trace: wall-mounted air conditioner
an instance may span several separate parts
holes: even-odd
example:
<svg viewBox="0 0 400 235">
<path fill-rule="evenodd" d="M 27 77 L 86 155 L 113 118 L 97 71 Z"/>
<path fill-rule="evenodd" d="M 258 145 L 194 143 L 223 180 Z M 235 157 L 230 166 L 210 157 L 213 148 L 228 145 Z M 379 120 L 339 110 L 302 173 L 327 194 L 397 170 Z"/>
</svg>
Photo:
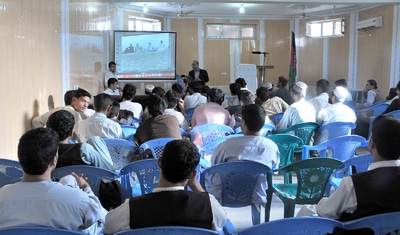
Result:
<svg viewBox="0 0 400 235">
<path fill-rule="evenodd" d="M 356 24 L 356 29 L 359 30 L 365 30 L 382 27 L 382 16 L 377 16 L 379 17 L 375 17 L 360 21 L 359 20 Z"/>
</svg>

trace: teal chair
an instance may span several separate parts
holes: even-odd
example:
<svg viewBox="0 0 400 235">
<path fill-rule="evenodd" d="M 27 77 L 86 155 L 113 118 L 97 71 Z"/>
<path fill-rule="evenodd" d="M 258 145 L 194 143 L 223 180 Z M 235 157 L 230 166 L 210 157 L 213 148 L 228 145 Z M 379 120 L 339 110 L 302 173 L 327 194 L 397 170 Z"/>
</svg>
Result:
<svg viewBox="0 0 400 235">
<path fill-rule="evenodd" d="M 319 124 L 315 122 L 304 122 L 306 123 L 297 124 L 287 128 L 286 129 L 277 131 L 276 134 L 292 134 L 302 139 L 303 143 L 307 145 L 309 145 L 312 138 L 316 129 L 319 127 Z"/>
<path fill-rule="evenodd" d="M 284 204 L 284 218 L 293 217 L 296 204 L 317 204 L 321 198 L 325 195 L 325 189 L 334 170 L 345 167 L 344 166 L 343 162 L 335 159 L 327 158 L 315 158 L 311 159 L 308 159 L 295 162 L 280 169 L 279 173 L 295 172 L 297 183 L 293 183 L 273 184 L 273 191 Z"/>
</svg>

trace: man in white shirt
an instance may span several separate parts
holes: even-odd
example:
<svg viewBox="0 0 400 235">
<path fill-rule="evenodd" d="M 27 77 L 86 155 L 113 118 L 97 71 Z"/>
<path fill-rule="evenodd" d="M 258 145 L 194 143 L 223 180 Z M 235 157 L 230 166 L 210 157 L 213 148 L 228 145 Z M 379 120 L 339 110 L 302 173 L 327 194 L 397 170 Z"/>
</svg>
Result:
<svg viewBox="0 0 400 235">
<path fill-rule="evenodd" d="M 196 107 L 207 103 L 207 97 L 206 97 L 201 94 L 202 88 L 202 84 L 198 81 L 193 81 L 188 84 L 188 89 L 189 95 L 185 96 L 184 102 L 184 106 L 185 110 L 193 108 L 197 108 Z"/>
<path fill-rule="evenodd" d="M 108 81 L 108 88 L 103 92 L 110 95 L 113 99 L 120 100 L 121 96 L 120 92 L 118 88 L 118 80 L 115 78 L 110 78 Z"/>
<path fill-rule="evenodd" d="M 299 124 L 306 122 L 316 122 L 316 113 L 314 107 L 308 103 L 305 99 L 307 89 L 307 85 L 303 82 L 299 81 L 292 85 L 290 90 L 292 99 L 293 99 L 294 103 L 285 111 L 283 116 L 281 120 L 277 126 L 277 130 L 282 130 L 294 125 Z"/>
<path fill-rule="evenodd" d="M 160 169 L 160 175 L 158 187 L 154 189 L 154 193 L 128 199 L 120 206 L 110 211 L 106 217 L 105 234 L 111 234 L 130 229 L 159 226 L 190 226 L 210 229 L 221 231 L 226 221 L 227 215 L 223 208 L 213 196 L 205 191 L 196 179 L 196 168 L 200 160 L 200 155 L 195 145 L 187 140 L 174 140 L 166 144 L 162 155 L 157 162 Z M 185 190 L 184 186 L 189 186 L 191 191 Z"/>
<path fill-rule="evenodd" d="M 398 172 L 400 171 L 400 148 L 396 147 L 400 145 L 400 120 L 392 116 L 381 115 L 374 120 L 372 131 L 372 135 L 369 141 L 369 148 L 373 157 L 373 163 L 369 166 L 368 171 L 356 174 L 343 178 L 339 188 L 328 198 L 325 197 L 320 200 L 316 207 L 314 206 L 303 207 L 299 212 L 298 216 L 301 216 L 313 214 L 343 221 L 353 220 L 372 215 L 400 211 L 400 202 L 399 198 L 400 192 L 400 176 Z"/>
<path fill-rule="evenodd" d="M 166 109 L 164 114 L 167 115 L 172 115 L 178 118 L 179 125 L 182 129 L 186 131 L 190 129 L 189 123 L 188 122 L 184 115 L 185 110 L 184 110 L 183 106 L 183 101 L 180 97 L 179 93 L 173 90 L 170 90 L 166 92 L 165 96 L 167 103 L 167 109 Z M 175 110 L 178 105 L 179 104 L 182 111 L 182 112 L 177 111 Z"/>
<path fill-rule="evenodd" d="M 329 81 L 324 79 L 320 79 L 319 81 L 318 79 L 316 86 L 317 96 L 313 98 L 308 101 L 314 108 L 317 114 L 321 109 L 322 109 L 327 107 L 329 104 L 329 97 L 328 93 L 329 89 Z"/>
<path fill-rule="evenodd" d="M 51 180 L 51 173 L 56 167 L 58 159 L 57 151 L 59 144 L 58 134 L 50 128 L 37 128 L 27 132 L 20 138 L 18 146 L 18 158 L 24 172 L 22 181 L 17 183 L 4 186 L 0 189 L 0 228 L 20 226 L 38 226 L 60 228 L 77 231 L 84 231 L 91 234 L 103 234 L 100 223 L 104 223 L 106 212 L 102 207 L 100 201 L 94 194 L 84 176 L 73 173 L 61 179 L 59 183 Z"/>
<path fill-rule="evenodd" d="M 136 94 L 136 86 L 135 86 L 131 84 L 126 84 L 123 89 L 122 94 L 122 102 L 120 102 L 120 110 L 126 110 L 131 111 L 136 119 L 141 120 L 141 119 L 143 112 L 143 108 L 141 104 L 136 102 L 132 102 L 133 99 Z"/>
<path fill-rule="evenodd" d="M 108 86 L 108 80 L 109 78 L 113 78 L 117 79 L 118 82 L 118 76 L 116 72 L 116 63 L 114 61 L 110 61 L 112 62 L 109 62 L 108 67 L 109 67 L 109 71 L 105 73 L 104 77 L 105 77 L 104 84 L 104 88 L 105 90 Z"/>
<path fill-rule="evenodd" d="M 94 115 L 87 119 L 77 123 L 75 123 L 74 132 L 76 136 L 78 141 L 82 142 L 86 142 L 89 138 L 93 136 L 97 136 L 111 138 L 123 139 L 125 138 L 120 125 L 116 122 L 108 118 L 107 117 L 111 110 L 112 109 L 113 101 L 112 97 L 107 94 L 103 93 L 95 96 L 94 103 L 95 108 L 96 112 Z"/>
</svg>

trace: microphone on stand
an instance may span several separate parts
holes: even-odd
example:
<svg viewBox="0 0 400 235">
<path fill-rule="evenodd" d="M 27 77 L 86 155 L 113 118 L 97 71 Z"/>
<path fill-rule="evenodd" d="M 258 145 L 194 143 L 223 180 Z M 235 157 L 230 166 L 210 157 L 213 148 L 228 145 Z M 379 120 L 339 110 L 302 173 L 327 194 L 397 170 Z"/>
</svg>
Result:
<svg viewBox="0 0 400 235">
<path fill-rule="evenodd" d="M 270 54 L 268 52 L 254 51 L 252 51 L 252 54 Z"/>
</svg>

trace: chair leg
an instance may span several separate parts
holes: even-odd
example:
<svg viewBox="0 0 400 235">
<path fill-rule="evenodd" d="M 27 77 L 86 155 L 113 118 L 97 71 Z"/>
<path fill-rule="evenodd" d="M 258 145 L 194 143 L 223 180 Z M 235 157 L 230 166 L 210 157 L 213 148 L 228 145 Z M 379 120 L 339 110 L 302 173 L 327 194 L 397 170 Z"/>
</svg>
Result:
<svg viewBox="0 0 400 235">
<path fill-rule="evenodd" d="M 295 205 L 295 201 L 285 201 L 284 204 L 284 218 L 294 217 Z"/>
<path fill-rule="evenodd" d="M 268 188 L 266 192 L 267 198 L 267 202 L 265 206 L 265 222 L 269 222 L 270 218 L 270 212 L 272 200 L 273 195 L 272 178 L 272 174 L 267 174 L 267 182 Z"/>
<path fill-rule="evenodd" d="M 253 225 L 261 224 L 260 223 L 260 217 L 261 213 L 260 215 L 261 206 L 259 205 L 252 204 L 251 206 L 252 220 Z"/>
</svg>

